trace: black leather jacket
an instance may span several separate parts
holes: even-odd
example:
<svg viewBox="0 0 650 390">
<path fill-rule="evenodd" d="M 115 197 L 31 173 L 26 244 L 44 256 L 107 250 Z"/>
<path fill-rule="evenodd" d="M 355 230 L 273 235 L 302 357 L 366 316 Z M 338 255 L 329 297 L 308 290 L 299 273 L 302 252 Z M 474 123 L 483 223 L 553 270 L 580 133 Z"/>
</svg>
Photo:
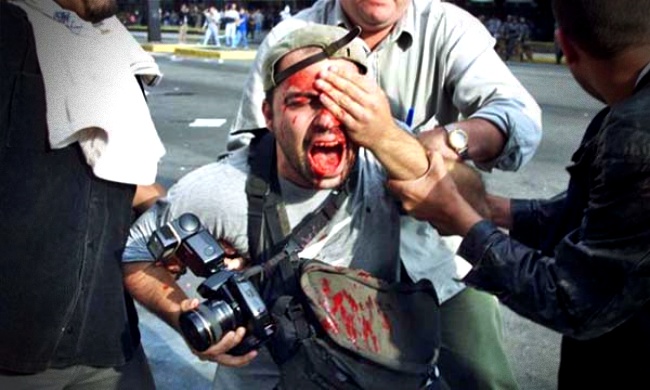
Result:
<svg viewBox="0 0 650 390">
<path fill-rule="evenodd" d="M 485 220 L 474 226 L 462 243 L 459 254 L 475 265 L 464 281 L 468 284 L 493 293 L 506 305 L 518 313 L 536 322 L 576 339 L 590 339 L 610 331 L 632 317 L 644 316 L 650 318 L 650 78 L 646 75 L 633 96 L 618 104 L 601 112 L 591 123 L 568 169 L 571 178 L 566 192 L 550 200 L 515 200 L 511 202 L 514 224 L 509 236 Z"/>
</svg>

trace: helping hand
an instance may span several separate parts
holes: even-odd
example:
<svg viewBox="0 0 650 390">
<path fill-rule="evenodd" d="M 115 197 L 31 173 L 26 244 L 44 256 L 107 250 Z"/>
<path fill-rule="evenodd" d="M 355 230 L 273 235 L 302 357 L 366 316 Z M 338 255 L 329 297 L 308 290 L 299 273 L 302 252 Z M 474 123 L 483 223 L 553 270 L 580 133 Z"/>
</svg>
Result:
<svg viewBox="0 0 650 390">
<path fill-rule="evenodd" d="M 246 266 L 246 259 L 242 257 L 232 245 L 223 239 L 218 239 L 219 243 L 225 254 L 224 264 L 227 269 L 240 271 Z M 177 280 L 187 272 L 187 266 L 174 254 L 162 261 L 156 261 L 155 265 L 163 267 Z"/>
<path fill-rule="evenodd" d="M 441 234 L 446 235 L 455 234 L 464 236 L 474 224 L 483 218 L 470 206 L 460 193 L 448 169 L 455 165 L 444 161 L 441 153 L 435 152 L 430 152 L 430 168 L 427 174 L 415 180 L 404 181 L 396 180 L 389 180 L 387 186 L 395 195 L 401 199 L 404 210 L 417 219 L 428 221 L 438 229 Z"/>
<path fill-rule="evenodd" d="M 246 331 L 244 327 L 239 327 L 234 331 L 230 331 L 224 334 L 222 338 L 215 344 L 210 347 L 206 350 L 201 352 L 195 350 L 190 347 L 192 351 L 200 360 L 213 362 L 230 367 L 241 367 L 250 363 L 259 353 L 255 350 L 251 351 L 244 355 L 240 356 L 231 355 L 227 353 L 229 351 L 240 343 L 244 338 Z M 194 298 L 185 300 L 181 303 L 181 308 L 182 312 L 187 312 L 193 310 L 200 305 L 198 299 Z"/>
<path fill-rule="evenodd" d="M 461 161 L 460 156 L 449 145 L 447 141 L 447 131 L 441 126 L 437 126 L 430 130 L 421 131 L 417 136 L 418 140 L 422 143 L 424 147 L 428 150 L 440 153 L 444 159 L 455 161 Z"/>
</svg>

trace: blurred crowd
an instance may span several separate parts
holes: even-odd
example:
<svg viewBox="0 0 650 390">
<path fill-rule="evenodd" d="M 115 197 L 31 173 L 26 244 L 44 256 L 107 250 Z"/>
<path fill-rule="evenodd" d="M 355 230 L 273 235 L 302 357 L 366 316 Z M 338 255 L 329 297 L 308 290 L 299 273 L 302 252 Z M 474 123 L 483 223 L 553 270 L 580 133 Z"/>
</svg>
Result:
<svg viewBox="0 0 650 390">
<path fill-rule="evenodd" d="M 223 9 L 207 3 L 203 4 L 183 4 L 177 9 L 159 9 L 161 26 L 179 26 L 179 42 L 184 43 L 187 38 L 188 29 L 200 29 L 205 32 L 203 44 L 220 46 L 224 44 L 229 47 L 247 47 L 249 41 L 259 42 L 263 39 L 262 32 L 268 30 L 297 11 L 291 9 L 289 5 L 285 5 L 280 8 L 275 4 L 271 4 L 258 8 L 248 8 L 243 4 L 235 2 L 228 2 Z M 146 12 L 136 9 L 131 11 L 123 11 L 118 16 L 125 25 L 147 25 L 148 21 Z"/>
<path fill-rule="evenodd" d="M 496 50 L 500 57 L 505 61 L 515 59 L 521 61 L 532 61 L 533 54 L 530 42 L 531 40 L 531 32 L 534 26 L 531 21 L 522 16 L 508 15 L 505 20 L 492 16 L 488 18 L 484 15 L 478 15 L 478 19 L 483 22 L 490 33 L 496 40 Z"/>
</svg>

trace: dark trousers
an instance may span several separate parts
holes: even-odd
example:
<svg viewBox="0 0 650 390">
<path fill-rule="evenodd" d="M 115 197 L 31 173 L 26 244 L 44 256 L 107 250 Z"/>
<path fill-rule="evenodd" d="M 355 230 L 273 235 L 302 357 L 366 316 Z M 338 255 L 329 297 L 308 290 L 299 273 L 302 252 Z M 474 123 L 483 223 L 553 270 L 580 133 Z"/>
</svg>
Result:
<svg viewBox="0 0 650 390">
<path fill-rule="evenodd" d="M 59 369 L 50 369 L 34 374 L 22 374 L 0 371 L 0 389 L 23 390 L 116 390 L 154 390 L 155 386 L 152 374 L 142 347 L 140 346 L 131 360 L 122 366 L 104 368 L 106 367 L 75 366 Z"/>
<path fill-rule="evenodd" d="M 443 303 L 440 307 L 441 329 L 441 352 L 438 366 L 441 372 L 442 378 L 449 389 L 470 390 L 516 390 L 518 386 L 504 348 L 503 337 L 503 327 L 499 303 L 492 295 L 471 288 L 467 288 L 460 293 Z"/>
<path fill-rule="evenodd" d="M 564 336 L 562 342 L 558 381 L 558 390 L 587 389 L 593 390 L 606 389 L 645 390 L 650 388 L 650 383 L 647 372 L 650 367 L 650 301 L 632 317 L 625 322 L 604 335 L 588 340 L 578 340 Z"/>
</svg>

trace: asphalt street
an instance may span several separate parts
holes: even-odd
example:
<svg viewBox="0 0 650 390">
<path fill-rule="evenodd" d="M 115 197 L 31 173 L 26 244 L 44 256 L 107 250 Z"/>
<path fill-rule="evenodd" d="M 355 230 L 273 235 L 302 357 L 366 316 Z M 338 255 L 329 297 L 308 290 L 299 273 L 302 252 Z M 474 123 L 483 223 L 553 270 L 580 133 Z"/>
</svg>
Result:
<svg viewBox="0 0 650 390">
<path fill-rule="evenodd" d="M 196 167 L 215 160 L 224 151 L 227 133 L 235 113 L 250 62 L 223 62 L 174 57 L 170 55 L 156 55 L 157 60 L 164 74 L 162 82 L 155 88 L 148 90 L 148 100 L 154 120 L 167 150 L 159 168 L 159 181 L 167 186 Z M 488 191 L 514 197 L 547 197 L 555 194 L 565 187 L 568 177 L 565 168 L 588 122 L 602 106 L 582 91 L 564 66 L 512 63 L 510 68 L 520 81 L 537 99 L 543 110 L 544 135 L 542 143 L 533 159 L 517 173 L 493 172 L 485 175 Z M 215 365 L 199 361 L 186 347 L 181 337 L 145 310 L 140 308 L 143 342 L 159 389 L 210 389 Z M 555 389 L 559 351 L 559 335 L 522 318 L 503 306 L 505 343 L 517 378 L 522 390 L 546 390 Z M 180 281 L 186 291 L 192 296 L 200 281 L 190 276 L 183 276 Z"/>
</svg>

